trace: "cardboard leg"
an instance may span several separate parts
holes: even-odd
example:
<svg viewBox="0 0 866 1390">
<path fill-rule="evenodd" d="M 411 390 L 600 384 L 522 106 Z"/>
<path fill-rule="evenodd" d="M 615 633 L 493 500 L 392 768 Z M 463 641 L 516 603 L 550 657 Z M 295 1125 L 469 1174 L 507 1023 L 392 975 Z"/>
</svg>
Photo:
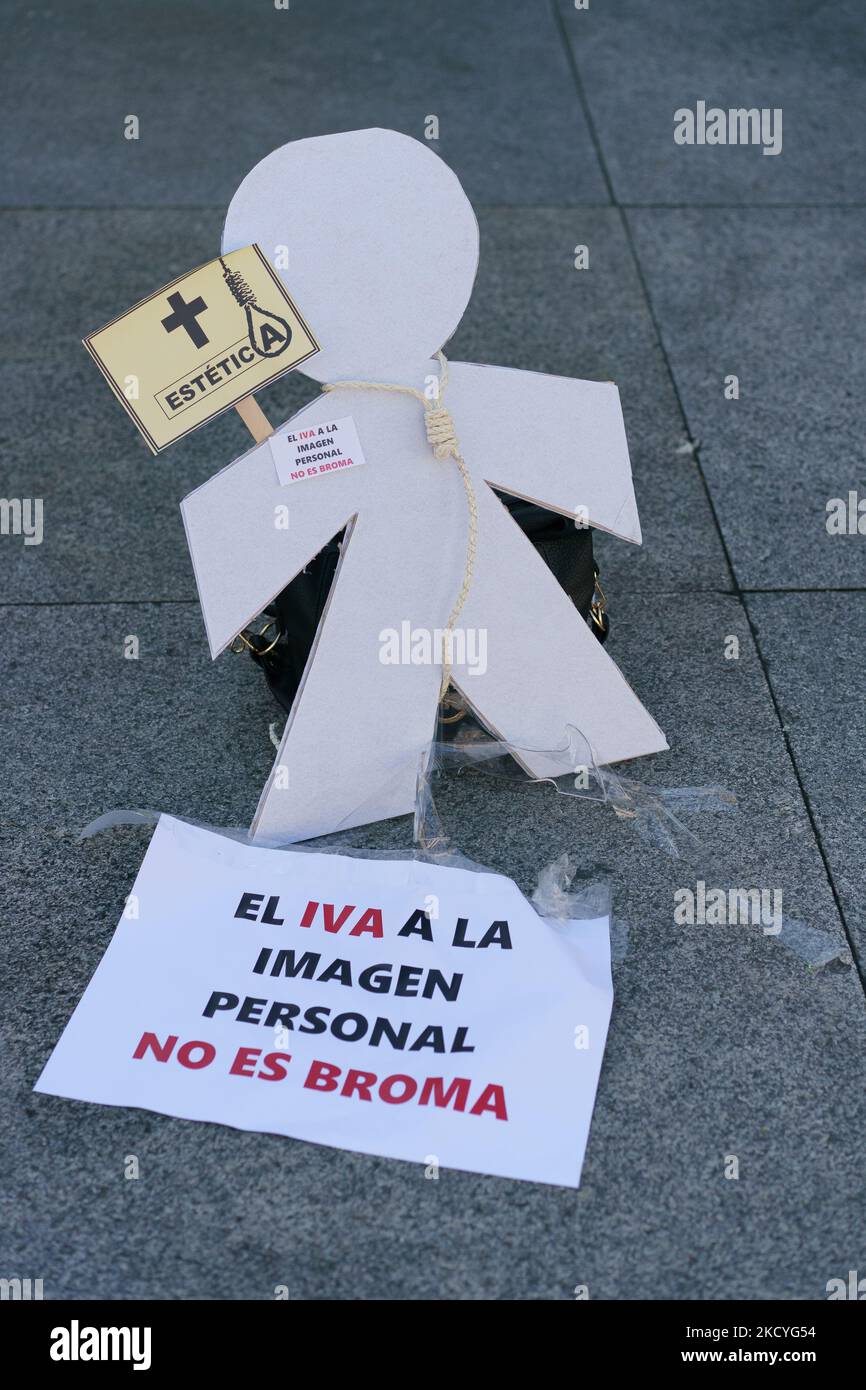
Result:
<svg viewBox="0 0 866 1390">
<path fill-rule="evenodd" d="M 441 672 L 437 665 L 390 660 L 381 634 L 408 624 L 413 628 L 431 625 L 431 615 L 445 608 L 448 590 L 415 598 L 380 582 L 381 548 L 378 526 L 365 527 L 360 517 L 343 552 L 320 628 L 272 772 L 265 787 L 251 829 L 257 840 L 303 839 L 413 811 L 419 760 L 434 732 Z M 408 573 L 418 566 L 418 540 L 415 528 L 395 524 L 390 561 L 396 573 Z"/>
<path fill-rule="evenodd" d="M 575 726 L 592 747 L 597 763 L 604 764 L 667 749 L 665 737 L 520 529 L 488 487 L 479 493 L 479 535 L 477 572 L 460 622 L 468 627 L 478 624 L 486 634 L 486 671 L 473 675 L 469 666 L 455 666 L 453 681 L 480 718 L 495 734 L 527 752 L 520 760 L 537 776 L 559 775 L 572 765 L 569 756 L 545 756 L 552 750 L 567 749 L 568 725 Z"/>
</svg>

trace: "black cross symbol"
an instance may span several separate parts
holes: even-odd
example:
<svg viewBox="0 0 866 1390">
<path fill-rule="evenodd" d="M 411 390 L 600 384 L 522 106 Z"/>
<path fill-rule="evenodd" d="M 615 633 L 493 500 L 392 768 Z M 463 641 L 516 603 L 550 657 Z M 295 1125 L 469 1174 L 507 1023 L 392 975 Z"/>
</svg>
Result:
<svg viewBox="0 0 866 1390">
<path fill-rule="evenodd" d="M 208 308 L 201 295 L 186 305 L 179 291 L 168 296 L 167 303 L 174 312 L 160 321 L 168 334 L 183 326 L 196 348 L 204 347 L 210 341 L 197 322 L 197 316 Z"/>
</svg>

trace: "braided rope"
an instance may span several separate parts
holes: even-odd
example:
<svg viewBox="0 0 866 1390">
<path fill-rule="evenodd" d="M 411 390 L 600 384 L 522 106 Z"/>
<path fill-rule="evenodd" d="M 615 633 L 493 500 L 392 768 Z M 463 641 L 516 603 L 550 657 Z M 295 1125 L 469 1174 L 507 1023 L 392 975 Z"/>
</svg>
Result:
<svg viewBox="0 0 866 1390">
<path fill-rule="evenodd" d="M 247 305 L 255 304 L 255 294 L 240 271 L 228 267 L 223 257 L 219 257 L 223 273 L 224 281 L 240 307 L 244 309 Z"/>
<path fill-rule="evenodd" d="M 440 460 L 452 457 L 460 473 L 467 501 L 469 521 L 465 568 L 461 587 L 450 614 L 443 634 L 442 677 L 439 697 L 441 701 L 447 690 L 452 670 L 452 640 L 454 628 L 466 601 L 471 587 L 477 550 L 478 517 L 477 502 L 469 471 L 461 454 L 451 414 L 441 403 L 448 376 L 448 363 L 442 351 L 436 353 L 440 367 L 440 374 L 435 401 L 429 398 L 417 388 L 395 384 L 360 381 L 348 381 L 325 383 L 322 388 L 324 392 L 342 389 L 371 390 L 410 395 L 422 403 L 427 438 L 435 457 Z"/>
</svg>

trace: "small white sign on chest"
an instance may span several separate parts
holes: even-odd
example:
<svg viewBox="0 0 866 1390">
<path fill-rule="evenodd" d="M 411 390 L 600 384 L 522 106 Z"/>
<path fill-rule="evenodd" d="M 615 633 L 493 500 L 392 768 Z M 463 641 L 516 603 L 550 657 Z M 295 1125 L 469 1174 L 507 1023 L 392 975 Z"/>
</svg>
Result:
<svg viewBox="0 0 866 1390">
<path fill-rule="evenodd" d="M 365 463 L 365 459 L 352 416 L 326 423 L 274 434 L 268 439 L 280 484 L 284 485 L 341 471 Z"/>
</svg>

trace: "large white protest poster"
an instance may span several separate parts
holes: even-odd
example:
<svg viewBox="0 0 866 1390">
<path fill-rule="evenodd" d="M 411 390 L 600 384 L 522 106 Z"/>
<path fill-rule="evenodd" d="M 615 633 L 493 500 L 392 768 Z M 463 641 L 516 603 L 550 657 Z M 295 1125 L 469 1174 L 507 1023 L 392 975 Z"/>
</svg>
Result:
<svg viewBox="0 0 866 1390">
<path fill-rule="evenodd" d="M 511 880 L 501 875 L 422 863 L 259 848 L 162 816 L 115 934 L 35 1088 L 50 1094 L 216 1122 L 429 1165 L 574 1186 L 579 1182 L 612 1003 L 608 919 L 552 924 L 539 917 Z"/>
</svg>

